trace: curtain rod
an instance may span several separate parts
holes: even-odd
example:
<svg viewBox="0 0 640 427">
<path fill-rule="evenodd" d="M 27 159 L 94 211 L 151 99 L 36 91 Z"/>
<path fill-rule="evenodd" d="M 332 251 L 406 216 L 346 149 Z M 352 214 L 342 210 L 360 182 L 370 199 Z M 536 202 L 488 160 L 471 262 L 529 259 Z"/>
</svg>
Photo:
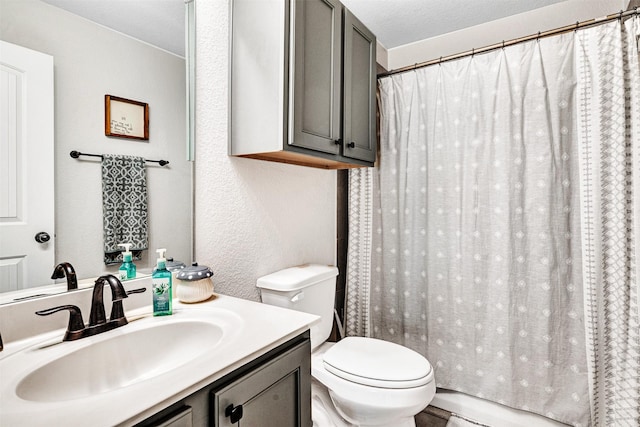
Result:
<svg viewBox="0 0 640 427">
<path fill-rule="evenodd" d="M 83 153 L 75 150 L 70 152 L 70 157 L 78 159 L 80 156 L 84 156 L 97 157 L 103 158 L 103 156 L 99 154 L 95 154 Z M 163 160 L 153 160 L 145 159 L 145 162 L 149 162 L 158 163 L 162 166 L 169 164 L 169 161 Z"/>
<path fill-rule="evenodd" d="M 407 66 L 390 71 L 378 74 L 376 78 L 381 78 L 441 63 L 498 49 L 517 44 L 532 40 L 569 32 L 582 28 L 598 25 L 628 16 L 640 13 L 639 7 L 632 9 L 603 17 L 581 22 L 550 30 L 506 41 L 504 41 L 476 49 L 473 49 L 459 53 L 415 64 L 411 66 Z"/>
</svg>

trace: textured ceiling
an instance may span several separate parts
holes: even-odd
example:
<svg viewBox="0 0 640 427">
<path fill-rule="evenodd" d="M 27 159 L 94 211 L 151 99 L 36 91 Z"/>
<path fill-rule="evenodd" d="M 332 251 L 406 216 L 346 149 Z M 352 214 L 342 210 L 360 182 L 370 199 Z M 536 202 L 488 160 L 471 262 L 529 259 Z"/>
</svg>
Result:
<svg viewBox="0 0 640 427">
<path fill-rule="evenodd" d="M 376 36 L 379 42 L 388 49 L 502 18 L 567 0 L 477 0 L 473 1 L 465 0 L 341 0 L 343 4 L 367 26 Z"/>
<path fill-rule="evenodd" d="M 567 0 L 388 0 L 341 0 L 376 36 L 381 44 L 388 49 L 530 10 Z M 48 3 L 62 8 L 96 22 L 184 57 L 184 0 L 42 0 Z M 222 1 L 220 0 L 198 0 L 202 1 Z"/>
</svg>

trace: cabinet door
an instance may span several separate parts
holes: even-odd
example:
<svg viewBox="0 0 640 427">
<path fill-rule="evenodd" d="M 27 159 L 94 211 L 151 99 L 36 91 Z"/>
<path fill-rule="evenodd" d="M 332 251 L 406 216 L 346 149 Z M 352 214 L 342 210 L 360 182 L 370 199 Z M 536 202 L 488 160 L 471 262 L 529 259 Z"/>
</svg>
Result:
<svg viewBox="0 0 640 427">
<path fill-rule="evenodd" d="M 301 147 L 338 155 L 340 148 L 336 141 L 340 139 L 341 61 L 341 6 L 338 0 L 293 0 L 293 7 L 293 81 L 291 87 L 290 99 L 293 104 L 292 126 L 290 130 L 289 144 L 296 147 Z"/>
<path fill-rule="evenodd" d="M 213 419 L 217 427 L 239 426 L 244 427 L 263 427 L 267 426 L 290 427 L 311 427 L 310 362 L 310 341 L 306 340 L 292 349 L 218 390 L 212 392 Z"/>
<path fill-rule="evenodd" d="M 375 161 L 377 144 L 376 131 L 376 88 L 376 38 L 358 19 L 345 8 L 344 13 L 344 78 L 343 131 L 343 156 L 371 162 Z"/>
</svg>

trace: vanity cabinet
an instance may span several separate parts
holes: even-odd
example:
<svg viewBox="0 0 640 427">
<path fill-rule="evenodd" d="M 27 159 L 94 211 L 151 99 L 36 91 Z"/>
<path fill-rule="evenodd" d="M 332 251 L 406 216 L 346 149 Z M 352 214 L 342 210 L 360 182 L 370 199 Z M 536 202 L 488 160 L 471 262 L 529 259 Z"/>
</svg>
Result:
<svg viewBox="0 0 640 427">
<path fill-rule="evenodd" d="M 213 415 L 213 425 L 217 427 L 243 426 L 311 427 L 310 343 L 308 341 L 289 350 L 283 354 L 259 366 L 222 387 L 210 392 L 210 402 Z"/>
<path fill-rule="evenodd" d="M 231 22 L 231 84 L 230 155 L 334 169 L 374 165 L 376 153 L 376 60 L 376 37 L 337 0 L 274 0 L 259 2 L 248 0 L 233 0 Z"/>
<path fill-rule="evenodd" d="M 135 427 L 228 427 L 232 426 L 253 427 L 311 427 L 311 369 L 309 332 L 307 331 L 187 397 L 140 423 Z"/>
</svg>

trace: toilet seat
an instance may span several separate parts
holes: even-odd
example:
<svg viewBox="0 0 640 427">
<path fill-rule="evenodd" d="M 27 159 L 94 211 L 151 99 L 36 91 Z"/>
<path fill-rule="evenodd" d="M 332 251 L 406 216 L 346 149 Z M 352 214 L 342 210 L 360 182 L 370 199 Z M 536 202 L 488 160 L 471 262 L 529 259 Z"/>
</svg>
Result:
<svg viewBox="0 0 640 427">
<path fill-rule="evenodd" d="M 324 354 L 323 361 L 324 368 L 329 372 L 341 378 L 358 384 L 375 387 L 393 389 L 402 389 L 422 386 L 433 380 L 432 368 L 428 361 L 420 354 L 412 350 L 397 344 L 377 339 L 360 337 L 347 337 L 334 345 Z"/>
</svg>

